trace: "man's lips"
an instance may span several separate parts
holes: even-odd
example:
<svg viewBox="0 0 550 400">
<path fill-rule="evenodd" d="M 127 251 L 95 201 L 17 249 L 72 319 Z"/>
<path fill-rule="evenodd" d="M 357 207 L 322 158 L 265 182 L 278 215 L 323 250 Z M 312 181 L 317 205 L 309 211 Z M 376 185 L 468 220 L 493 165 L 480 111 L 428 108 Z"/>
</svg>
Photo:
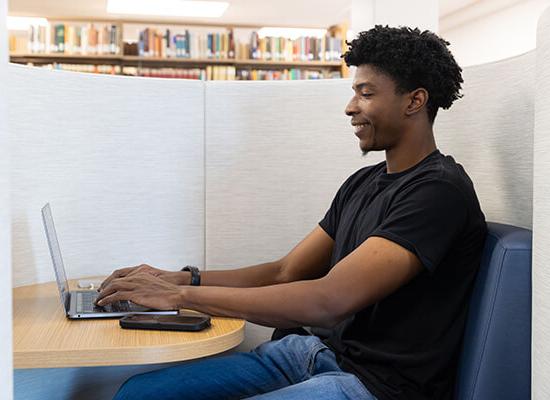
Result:
<svg viewBox="0 0 550 400">
<path fill-rule="evenodd" d="M 363 130 L 367 128 L 370 124 L 368 123 L 352 123 L 353 128 L 356 135 L 362 131 Z"/>
</svg>

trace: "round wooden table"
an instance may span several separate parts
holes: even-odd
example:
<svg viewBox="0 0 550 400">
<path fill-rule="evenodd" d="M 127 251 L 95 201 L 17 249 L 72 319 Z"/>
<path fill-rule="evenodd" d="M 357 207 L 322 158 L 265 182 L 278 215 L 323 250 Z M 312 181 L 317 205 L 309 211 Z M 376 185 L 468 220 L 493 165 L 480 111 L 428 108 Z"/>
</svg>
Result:
<svg viewBox="0 0 550 400">
<path fill-rule="evenodd" d="M 71 320 L 66 318 L 55 282 L 13 288 L 13 334 L 14 368 L 47 368 L 147 364 L 188 360 L 217 354 L 235 347 L 241 343 L 244 338 L 244 321 L 239 319 L 212 317 L 211 327 L 199 332 L 152 331 L 120 329 L 118 319 L 93 319 Z M 74 290 L 76 281 L 70 281 L 69 286 Z"/>
</svg>

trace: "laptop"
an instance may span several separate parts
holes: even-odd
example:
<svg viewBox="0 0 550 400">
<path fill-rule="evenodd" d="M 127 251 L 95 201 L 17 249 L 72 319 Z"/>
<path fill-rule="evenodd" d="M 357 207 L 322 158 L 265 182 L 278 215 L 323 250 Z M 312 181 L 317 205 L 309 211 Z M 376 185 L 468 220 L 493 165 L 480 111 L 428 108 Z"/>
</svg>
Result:
<svg viewBox="0 0 550 400">
<path fill-rule="evenodd" d="M 104 306 L 96 306 L 94 303 L 99 293 L 94 290 L 70 291 L 63 262 L 60 248 L 49 203 L 42 208 L 42 215 L 44 226 L 58 286 L 62 305 L 65 311 L 67 318 L 71 319 L 94 318 L 109 318 L 120 317 L 131 314 L 156 314 L 169 315 L 178 314 L 178 310 L 156 310 L 143 307 L 128 301 L 120 301 Z"/>
</svg>

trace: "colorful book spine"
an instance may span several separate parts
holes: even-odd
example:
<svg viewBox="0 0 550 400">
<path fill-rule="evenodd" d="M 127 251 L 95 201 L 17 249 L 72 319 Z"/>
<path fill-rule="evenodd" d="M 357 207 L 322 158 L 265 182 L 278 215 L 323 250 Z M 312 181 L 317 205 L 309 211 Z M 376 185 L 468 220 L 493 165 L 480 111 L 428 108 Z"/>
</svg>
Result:
<svg viewBox="0 0 550 400">
<path fill-rule="evenodd" d="M 55 47 L 57 52 L 63 53 L 65 49 L 65 25 L 63 24 L 57 24 L 59 25 L 55 25 Z"/>
</svg>

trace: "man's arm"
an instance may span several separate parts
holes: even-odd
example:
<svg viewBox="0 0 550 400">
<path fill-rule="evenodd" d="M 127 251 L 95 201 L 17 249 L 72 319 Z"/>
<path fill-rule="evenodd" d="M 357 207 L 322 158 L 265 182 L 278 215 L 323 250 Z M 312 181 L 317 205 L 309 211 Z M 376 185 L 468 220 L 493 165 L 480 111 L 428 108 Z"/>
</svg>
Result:
<svg viewBox="0 0 550 400">
<path fill-rule="evenodd" d="M 246 287 L 258 287 L 318 278 L 325 275 L 328 271 L 334 242 L 331 237 L 326 234 L 323 229 L 317 226 L 283 258 L 276 261 L 244 268 L 228 270 L 201 272 L 201 286 Z M 191 281 L 189 272 L 183 272 L 187 275 L 186 280 Z"/>
<path fill-rule="evenodd" d="M 318 226 L 309 234 L 284 257 L 275 261 L 238 269 L 214 271 L 201 271 L 201 286 L 246 287 L 255 287 L 273 285 L 300 280 L 317 278 L 325 275 L 328 270 L 334 241 Z M 102 290 L 106 287 L 115 279 L 126 277 L 141 273 L 147 273 L 160 278 L 168 282 L 179 285 L 190 285 L 191 275 L 188 271 L 165 271 L 146 265 L 124 268 L 114 271 L 102 284 L 100 288 Z"/>
<path fill-rule="evenodd" d="M 205 287 L 183 287 L 169 284 L 147 274 L 139 274 L 133 277 L 123 278 L 113 281 L 100 295 L 102 305 L 119 300 L 129 300 L 145 306 L 157 308 L 189 308 L 213 315 L 235 317 L 268 326 L 284 328 L 300 326 L 316 326 L 330 328 L 351 315 L 383 298 L 408 282 L 422 270 L 422 265 L 416 255 L 392 241 L 379 237 L 371 237 L 336 265 L 327 275 L 320 278 L 253 288 Z"/>
</svg>

